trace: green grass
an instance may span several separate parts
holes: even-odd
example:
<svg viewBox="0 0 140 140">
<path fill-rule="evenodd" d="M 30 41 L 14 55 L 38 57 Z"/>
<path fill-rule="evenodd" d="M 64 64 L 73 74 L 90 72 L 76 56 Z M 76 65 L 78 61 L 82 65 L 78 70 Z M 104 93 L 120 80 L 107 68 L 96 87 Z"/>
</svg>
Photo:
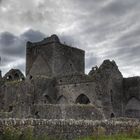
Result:
<svg viewBox="0 0 140 140">
<path fill-rule="evenodd" d="M 41 136 L 35 137 L 33 134 L 33 129 L 32 127 L 24 129 L 16 129 L 12 127 L 7 127 L 2 134 L 1 132 L 0 135 L 0 140 L 58 140 L 58 137 L 57 139 L 49 138 L 50 137 L 43 135 L 45 136 Z M 125 134 L 120 134 L 108 136 L 103 135 L 105 134 L 100 134 L 99 135 L 99 132 L 97 136 L 95 136 L 84 138 L 74 139 L 77 140 L 140 140 L 140 130 L 138 129 L 134 131 L 130 131 L 129 133 Z"/>
<path fill-rule="evenodd" d="M 79 140 L 140 140 L 140 136 L 136 137 L 135 136 L 121 135 L 115 135 L 113 136 L 104 136 L 92 137 L 80 139 L 76 139 Z"/>
<path fill-rule="evenodd" d="M 99 130 L 98 131 L 97 135 L 92 137 L 89 137 L 81 139 L 82 138 L 76 140 L 140 140 L 140 129 L 138 128 L 137 128 L 135 129 L 132 130 L 132 128 L 129 132 L 125 133 L 122 133 L 114 135 L 112 135 L 108 136 L 104 135 L 104 131 L 101 131 L 101 129 Z"/>
</svg>

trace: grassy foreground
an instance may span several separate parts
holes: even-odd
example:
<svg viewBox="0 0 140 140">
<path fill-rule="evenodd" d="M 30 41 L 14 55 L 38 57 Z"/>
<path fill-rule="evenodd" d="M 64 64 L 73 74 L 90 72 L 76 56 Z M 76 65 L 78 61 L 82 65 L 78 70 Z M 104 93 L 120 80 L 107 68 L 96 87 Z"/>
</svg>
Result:
<svg viewBox="0 0 140 140">
<path fill-rule="evenodd" d="M 135 136 L 121 135 L 115 135 L 113 136 L 99 136 L 86 138 L 76 139 L 77 140 L 140 140 L 140 135 L 138 136 L 139 135 Z M 44 136 L 36 138 L 33 136 L 29 134 L 20 136 L 19 135 L 9 134 L 11 135 L 7 134 L 6 135 L 0 136 L 0 140 L 59 140 L 57 139 L 48 138 L 47 136 Z"/>
<path fill-rule="evenodd" d="M 56 138 L 57 139 L 52 138 L 48 138 L 48 136 L 41 136 L 35 137 L 33 134 L 33 129 L 29 128 L 26 128 L 28 129 L 22 131 L 20 130 L 8 127 L 2 134 L 0 131 L 0 140 L 62 140 L 64 139 L 60 139 Z M 136 130 L 138 131 L 132 131 L 128 134 L 119 134 L 110 136 L 100 135 L 95 136 L 91 137 L 84 138 L 74 139 L 77 140 L 140 140 L 140 130 Z"/>
<path fill-rule="evenodd" d="M 112 136 L 104 136 L 92 137 L 80 139 L 77 140 L 140 140 L 140 136 L 135 136 L 121 135 L 116 135 Z"/>
</svg>

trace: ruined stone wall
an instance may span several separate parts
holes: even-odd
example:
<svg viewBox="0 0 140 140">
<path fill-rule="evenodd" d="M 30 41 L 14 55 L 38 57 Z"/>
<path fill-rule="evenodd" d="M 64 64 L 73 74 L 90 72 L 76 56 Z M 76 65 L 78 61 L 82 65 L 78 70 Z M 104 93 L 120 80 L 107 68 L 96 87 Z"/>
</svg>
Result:
<svg viewBox="0 0 140 140">
<path fill-rule="evenodd" d="M 123 116 L 123 78 L 115 62 L 113 61 L 107 60 L 102 63 L 102 64 L 96 71 L 93 75 L 82 75 L 67 77 L 62 77 L 59 79 L 57 79 L 58 85 L 57 87 L 59 96 L 63 99 L 61 103 L 65 102 L 68 103 L 77 103 L 77 97 L 78 99 L 81 95 L 85 95 L 90 101 L 90 103 L 101 109 L 103 114 L 105 118 L 116 117 Z"/>
<path fill-rule="evenodd" d="M 80 74 L 84 74 L 85 68 L 85 53 L 84 51 L 77 48 L 75 48 L 61 44 L 56 44 L 54 50 L 54 65 L 53 69 L 54 73 L 53 72 L 54 76 L 58 76 L 59 74 L 59 76 L 75 74 L 76 73 Z"/>
<path fill-rule="evenodd" d="M 46 44 L 38 43 L 39 44 L 33 43 L 27 43 L 26 58 L 26 75 L 30 75 L 34 76 L 39 75 L 44 75 L 50 77 L 52 77 L 66 75 L 77 73 L 84 73 L 85 66 L 85 62 L 84 58 L 85 56 L 85 52 L 82 50 L 68 46 L 64 45 L 59 42 L 51 42 L 47 43 L 46 41 Z"/>
<path fill-rule="evenodd" d="M 109 61 L 106 64 L 103 63 L 97 72 L 94 76 L 90 75 L 91 76 L 85 75 L 77 74 L 55 78 L 49 78 L 45 76 L 35 76 L 31 78 L 26 78 L 26 80 L 21 82 L 16 81 L 6 82 L 1 88 L 1 111 L 3 117 L 6 116 L 14 117 L 14 116 L 22 118 L 23 117 L 30 117 L 32 116 L 31 112 L 32 108 L 36 105 L 42 105 L 43 109 L 48 104 L 89 104 L 93 105 L 97 108 L 102 112 L 104 118 L 110 118 L 113 112 L 113 116 L 121 116 L 122 110 L 122 76 L 119 71 L 116 65 Z M 39 117 L 44 117 L 45 115 L 44 113 Z M 77 111 L 78 113 L 78 108 Z M 38 117 L 38 112 L 37 115 Z"/>
<path fill-rule="evenodd" d="M 56 105 L 48 104 L 39 104 L 32 106 L 31 111 L 31 113 L 33 118 L 51 119 L 72 119 L 79 120 L 77 119 L 82 120 L 80 119 L 89 120 L 99 120 L 103 119 L 103 116 L 99 109 L 98 109 L 93 105 L 82 105 L 78 104 L 80 105 L 70 104 L 72 105 L 66 104 L 61 104 L 63 105 L 55 104 Z"/>
<path fill-rule="evenodd" d="M 12 81 L 3 83 L 3 84 L 0 88 L 0 117 L 2 118 L 7 117 L 17 117 L 22 118 L 27 117 L 31 117 L 31 107 L 35 104 L 45 104 L 43 103 L 47 100 L 46 96 L 50 97 L 50 99 L 51 101 L 47 103 L 55 103 L 57 97 L 54 85 L 52 84 L 55 84 L 54 80 L 45 78 L 38 78 L 40 77 L 29 80 L 27 79 L 24 81 Z"/>
<path fill-rule="evenodd" d="M 1 88 L 0 96 L 1 96 L 0 100 L 1 105 L 0 106 L 0 117 L 11 117 L 20 116 L 21 113 L 21 111 L 23 116 L 28 114 L 30 105 L 33 103 L 31 102 L 33 99 L 32 93 L 34 93 L 34 89 L 32 85 L 32 84 L 22 81 L 23 82 L 13 81 L 12 82 L 8 82 L 4 83 L 2 87 Z"/>
<path fill-rule="evenodd" d="M 96 79 L 95 82 L 99 87 L 96 89 L 100 91 L 97 94 L 97 101 L 99 101 L 103 110 L 104 113 L 107 118 L 113 117 L 117 117 L 122 116 L 122 112 L 123 108 L 122 109 L 123 101 L 122 102 L 123 94 L 123 79 L 122 75 L 119 70 L 115 62 L 113 61 L 107 60 L 105 60 L 92 76 Z"/>
<path fill-rule="evenodd" d="M 128 78 L 124 78 L 124 83 L 123 81 L 124 87 L 124 100 L 123 98 L 124 106 L 124 116 L 131 117 L 135 117 L 139 118 L 140 116 L 140 77 L 132 77 Z"/>
<path fill-rule="evenodd" d="M 96 105 L 97 105 L 96 98 L 97 100 L 97 95 L 96 97 L 98 90 L 97 92 L 98 85 L 94 82 L 87 82 L 83 83 L 77 83 L 69 84 L 59 85 L 57 86 L 59 101 L 60 104 L 64 104 L 62 103 L 64 102 L 68 104 L 75 104 L 79 102 L 76 102 L 77 98 L 81 96 L 81 95 L 85 96 L 89 99 L 89 103 Z M 81 103 L 82 105 L 82 102 Z"/>
<path fill-rule="evenodd" d="M 58 85 L 65 85 L 69 84 L 82 83 L 92 82 L 96 79 L 95 78 L 85 74 L 71 74 L 73 75 L 61 76 L 56 78 L 56 81 Z"/>
<path fill-rule="evenodd" d="M 100 111 L 92 100 L 96 101 L 96 97 L 94 93 L 95 88 L 96 84 L 94 82 L 86 83 L 81 83 L 65 85 L 57 85 L 57 83 L 55 79 L 48 79 L 44 77 L 36 77 L 30 80 L 26 79 L 26 80 L 21 82 L 17 81 L 13 81 L 7 82 L 0 88 L 1 90 L 0 94 L 1 98 L 0 97 L 1 102 L 0 111 L 0 117 L 3 118 L 15 117 L 18 118 L 28 118 L 32 117 L 37 118 L 45 118 L 52 119 L 50 118 L 59 119 L 65 118 L 70 119 L 101 119 L 102 115 Z M 76 102 L 77 98 L 82 94 L 84 94 L 86 98 L 87 101 L 86 105 L 78 104 L 81 102 Z"/>
<path fill-rule="evenodd" d="M 64 119 L 58 120 L 57 120 L 37 119 L 0 119 L 0 137 L 6 129 L 6 128 L 10 128 L 14 127 L 13 131 L 14 130 L 20 130 L 22 135 L 30 129 L 32 133 L 36 136 L 41 136 L 45 135 L 46 136 L 55 138 L 60 139 L 67 139 L 71 140 L 79 137 L 96 136 L 105 134 L 108 135 L 120 133 L 126 132 L 124 133 L 132 133 L 140 129 L 140 121 L 135 119 L 122 119 L 104 120 L 100 121 L 82 120 L 62 120 Z"/>
<path fill-rule="evenodd" d="M 6 81 L 21 81 L 25 79 L 25 78 L 21 71 L 17 69 L 12 69 L 10 70 L 4 75 L 3 80 Z"/>
</svg>

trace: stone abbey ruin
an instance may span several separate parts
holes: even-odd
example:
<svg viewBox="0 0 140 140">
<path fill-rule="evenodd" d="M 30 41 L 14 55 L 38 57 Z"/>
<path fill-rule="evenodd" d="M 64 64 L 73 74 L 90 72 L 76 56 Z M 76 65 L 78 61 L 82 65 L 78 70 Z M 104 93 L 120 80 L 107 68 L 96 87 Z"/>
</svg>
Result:
<svg viewBox="0 0 140 140">
<path fill-rule="evenodd" d="M 115 61 L 105 60 L 103 62 L 99 67 L 93 67 L 89 74 L 85 74 L 85 53 L 83 50 L 62 44 L 56 35 L 52 35 L 51 37 L 46 38 L 40 42 L 33 43 L 31 42 L 27 42 L 26 51 L 26 77 L 17 69 L 12 69 L 3 76 L 0 76 L 0 126 L 4 125 L 6 121 L 10 123 L 10 125 L 14 125 L 14 123 L 22 124 L 23 120 L 28 124 L 43 124 L 43 131 L 47 130 L 50 135 L 54 130 L 56 134 L 64 133 L 61 135 L 65 135 L 64 137 L 72 138 L 78 135 L 84 135 L 91 134 L 91 129 L 96 128 L 91 126 L 95 120 L 103 121 L 104 120 L 123 118 L 125 121 L 129 118 L 133 118 L 134 123 L 140 116 L 140 77 L 136 77 L 124 78 L 116 65 Z M 75 126 L 77 126 L 76 134 L 70 134 L 76 129 Z M 78 122 L 84 120 L 80 124 L 75 122 Z M 139 121 L 135 125 L 140 125 Z M 109 128 L 112 131 L 117 131 L 113 129 Z M 71 123 L 72 119 L 76 121 Z M 13 121 L 15 118 L 19 120 Z M 61 123 L 61 127 L 57 128 Z M 22 119 L 21 123 L 18 122 Z M 84 121 L 87 121 L 85 125 Z M 59 131 L 63 129 L 63 132 Z M 54 122 L 59 122 L 55 124 Z"/>
</svg>

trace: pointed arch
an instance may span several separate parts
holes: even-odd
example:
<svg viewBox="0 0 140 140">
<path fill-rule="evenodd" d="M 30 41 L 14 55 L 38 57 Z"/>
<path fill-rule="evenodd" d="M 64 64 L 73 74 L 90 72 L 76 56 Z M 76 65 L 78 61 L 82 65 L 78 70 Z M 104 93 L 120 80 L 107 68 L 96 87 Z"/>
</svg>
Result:
<svg viewBox="0 0 140 140">
<path fill-rule="evenodd" d="M 125 108 L 125 115 L 128 117 L 136 117 L 137 118 L 138 117 L 139 119 L 140 115 L 140 100 L 135 97 L 131 97 L 128 101 Z"/>
<path fill-rule="evenodd" d="M 68 103 L 67 98 L 64 96 L 63 95 L 59 96 L 59 98 L 57 99 L 57 103 L 60 104 L 64 104 Z"/>
<path fill-rule="evenodd" d="M 81 94 L 77 97 L 76 102 L 76 103 L 83 104 L 89 104 L 90 102 L 89 98 L 84 94 Z"/>
<path fill-rule="evenodd" d="M 35 75 L 41 75 L 39 74 L 44 75 L 42 74 L 46 75 L 46 73 L 49 74 L 51 73 L 51 71 L 50 67 L 46 61 L 44 59 L 42 55 L 38 55 L 34 62 L 33 63 L 31 68 L 29 72 Z M 41 67 L 41 69 L 38 68 Z"/>
</svg>

